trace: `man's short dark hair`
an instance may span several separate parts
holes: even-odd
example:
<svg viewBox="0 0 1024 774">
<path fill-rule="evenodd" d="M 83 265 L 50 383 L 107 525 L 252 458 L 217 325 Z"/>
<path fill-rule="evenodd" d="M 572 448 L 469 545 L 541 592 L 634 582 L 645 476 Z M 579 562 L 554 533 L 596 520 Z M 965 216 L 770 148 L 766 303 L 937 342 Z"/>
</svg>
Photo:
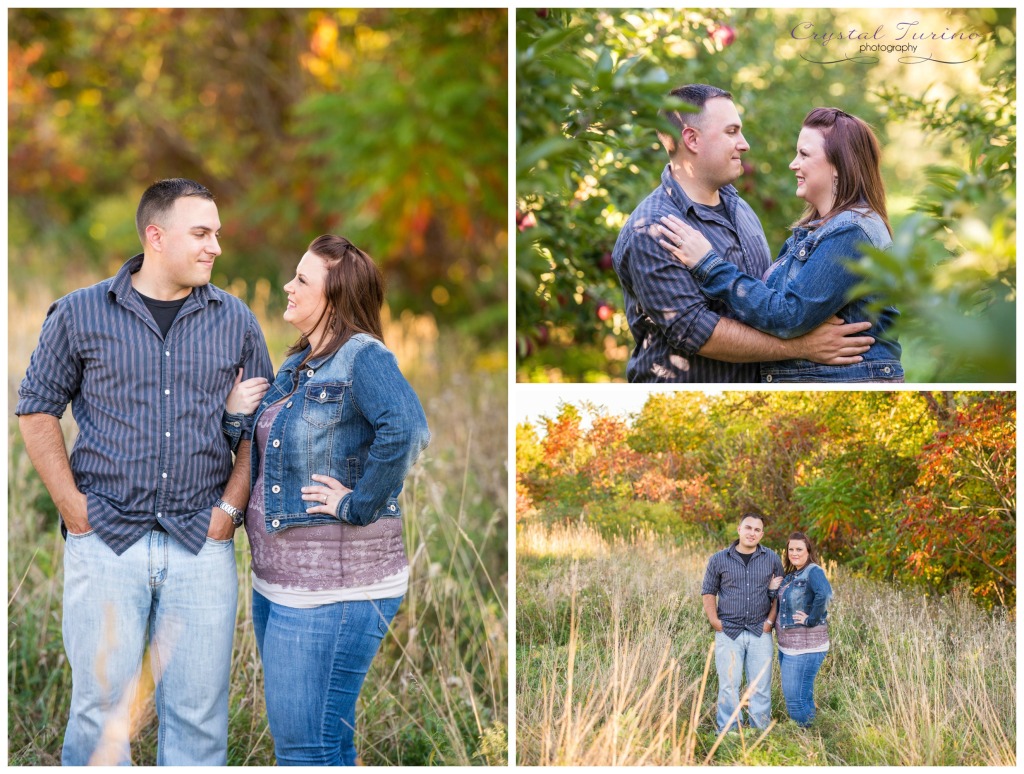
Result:
<svg viewBox="0 0 1024 774">
<path fill-rule="evenodd" d="M 206 187 L 192 180 L 181 178 L 172 178 L 158 181 L 146 189 L 140 200 L 136 216 L 137 231 L 144 248 L 146 243 L 145 231 L 148 226 L 161 220 L 171 209 L 177 199 L 185 197 L 197 197 L 213 201 L 215 197 Z"/>
<path fill-rule="evenodd" d="M 688 84 L 672 90 L 668 96 L 676 98 L 698 108 L 700 112 L 687 112 L 675 110 L 663 110 L 662 115 L 678 130 L 674 138 L 658 134 L 670 155 L 675 153 L 676 140 L 680 137 L 685 126 L 691 126 L 699 129 L 704 115 L 704 106 L 709 99 L 720 98 L 733 99 L 731 93 L 720 88 L 705 84 Z"/>
<path fill-rule="evenodd" d="M 743 521 L 748 518 L 754 518 L 762 521 L 763 526 L 767 526 L 768 520 L 766 516 L 759 512 L 755 511 L 749 511 L 742 514 L 738 522 L 738 525 L 742 525 Z"/>
</svg>

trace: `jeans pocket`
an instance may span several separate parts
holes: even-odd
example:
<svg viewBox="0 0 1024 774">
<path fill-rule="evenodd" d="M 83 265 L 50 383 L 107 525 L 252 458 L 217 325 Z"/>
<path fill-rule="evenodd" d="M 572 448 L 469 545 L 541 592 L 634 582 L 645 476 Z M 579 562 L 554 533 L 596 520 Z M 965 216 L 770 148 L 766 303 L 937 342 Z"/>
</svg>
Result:
<svg viewBox="0 0 1024 774">
<path fill-rule="evenodd" d="M 381 638 L 385 637 L 389 630 L 391 622 L 396 614 L 403 597 L 376 600 L 375 603 L 378 614 L 378 630 Z"/>
<path fill-rule="evenodd" d="M 218 547 L 233 545 L 233 537 L 225 540 L 215 539 L 207 535 L 206 540 L 206 544 L 211 546 Z"/>
<path fill-rule="evenodd" d="M 95 529 L 91 529 L 84 533 L 74 533 L 70 531 L 67 531 L 67 537 L 70 539 L 74 539 L 78 540 L 87 538 L 95 534 Z"/>
</svg>

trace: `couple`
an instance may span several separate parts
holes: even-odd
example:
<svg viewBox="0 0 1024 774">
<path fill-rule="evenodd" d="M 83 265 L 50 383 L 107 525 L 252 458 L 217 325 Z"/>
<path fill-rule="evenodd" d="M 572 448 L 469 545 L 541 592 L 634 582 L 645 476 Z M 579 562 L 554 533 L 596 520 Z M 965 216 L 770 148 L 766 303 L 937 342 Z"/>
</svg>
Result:
<svg viewBox="0 0 1024 774">
<path fill-rule="evenodd" d="M 342 238 L 326 234 L 313 241 L 284 290 L 289 300 L 284 317 L 300 334 L 271 386 L 271 362 L 256 318 L 242 302 L 209 283 L 219 249 L 219 214 L 210 190 L 188 179 L 155 182 L 142 196 L 135 219 L 144 252 L 125 263 L 115 277 L 61 298 L 50 307 L 19 394 L 16 412 L 28 452 L 60 513 L 66 537 L 62 634 L 74 682 L 61 760 L 65 765 L 130 764 L 130 713 L 148 642 L 159 720 L 158 765 L 226 765 L 229 676 L 238 601 L 233 531 L 244 523 L 253 549 L 253 625 L 263 664 L 267 713 L 279 764 L 353 765 L 356 701 L 366 673 L 409 584 L 398 498 L 407 471 L 430 439 L 423 409 L 382 340 L 383 278 L 369 256 Z M 69 401 L 80 431 L 69 459 L 59 421 Z"/>
<path fill-rule="evenodd" d="M 782 690 L 790 717 L 801 727 L 808 727 L 815 718 L 814 681 L 829 648 L 827 608 L 833 593 L 810 540 L 801 531 L 790 534 L 784 562 L 773 552 L 759 545 L 764 533 L 765 517 L 757 512 L 741 515 L 737 538 L 730 547 L 713 555 L 707 565 L 701 591 L 705 614 L 715 631 L 716 668 L 719 681 L 716 722 L 719 733 L 735 730 L 740 718 L 741 679 L 745 670 L 749 696 L 748 714 L 750 726 L 766 729 L 771 715 L 772 627 L 777 633 Z"/>
<path fill-rule="evenodd" d="M 815 108 L 805 118 L 790 167 L 796 175 L 796 196 L 805 201 L 805 210 L 771 268 L 768 244 L 757 216 L 731 185 L 742 173 L 741 155 L 749 150 L 736 107 L 728 91 L 699 83 L 675 89 L 670 95 L 692 106 L 697 112 L 668 111 L 666 117 L 679 133 L 658 133 L 670 157 L 658 188 L 639 205 L 620 232 L 613 253 L 613 263 L 623 288 L 626 315 L 636 346 L 628 362 L 627 377 L 630 382 L 836 382 L 902 382 L 901 349 L 891 331 L 899 312 L 888 306 L 870 320 L 868 298 L 850 298 L 859 280 L 847 266 L 862 255 L 862 244 L 888 250 L 892 242 L 880 169 L 880 148 L 871 128 L 861 120 L 835 108 Z"/>
</svg>

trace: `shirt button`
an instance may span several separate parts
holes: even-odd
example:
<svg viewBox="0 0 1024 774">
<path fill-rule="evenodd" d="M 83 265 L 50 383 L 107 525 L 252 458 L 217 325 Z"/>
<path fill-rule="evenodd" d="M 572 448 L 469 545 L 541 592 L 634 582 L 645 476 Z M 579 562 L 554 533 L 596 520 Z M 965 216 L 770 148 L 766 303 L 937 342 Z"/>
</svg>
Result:
<svg viewBox="0 0 1024 774">
<path fill-rule="evenodd" d="M 163 514 L 158 512 L 156 515 L 157 519 L 162 518 Z"/>
<path fill-rule="evenodd" d="M 275 439 L 272 444 L 274 448 L 276 448 L 280 446 L 280 441 L 279 439 Z"/>
<path fill-rule="evenodd" d="M 766 376 L 766 380 L 767 382 L 771 382 L 773 379 L 772 374 L 771 376 L 770 374 Z"/>
<path fill-rule="evenodd" d="M 314 375 L 314 371 L 311 369 L 307 371 L 307 376 L 309 377 L 313 377 Z"/>
<path fill-rule="evenodd" d="M 170 352 L 169 351 L 165 351 L 165 356 L 170 356 Z"/>
<path fill-rule="evenodd" d="M 280 492 L 280 486 L 278 485 L 273 485 L 271 489 L 271 491 L 276 494 Z"/>
<path fill-rule="evenodd" d="M 165 472 L 163 473 L 162 474 L 162 478 L 166 479 L 168 476 L 169 475 Z"/>
<path fill-rule="evenodd" d="M 272 521 L 272 525 L 275 529 L 276 528 L 280 526 L 280 522 L 277 518 Z"/>
<path fill-rule="evenodd" d="M 165 437 L 170 437 L 171 433 L 168 431 L 166 432 L 165 433 Z"/>
<path fill-rule="evenodd" d="M 169 395 L 170 394 L 170 390 L 169 389 L 165 389 L 164 393 L 165 395 Z"/>
</svg>

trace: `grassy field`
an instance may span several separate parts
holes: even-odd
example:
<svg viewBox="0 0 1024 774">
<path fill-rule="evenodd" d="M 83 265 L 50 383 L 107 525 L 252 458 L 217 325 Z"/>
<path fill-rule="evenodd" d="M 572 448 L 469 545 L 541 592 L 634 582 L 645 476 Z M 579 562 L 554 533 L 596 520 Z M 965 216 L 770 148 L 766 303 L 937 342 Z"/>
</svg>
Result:
<svg viewBox="0 0 1024 774">
<path fill-rule="evenodd" d="M 520 525 L 517 537 L 517 762 L 527 765 L 993 765 L 1016 765 L 1015 624 L 1004 614 L 985 614 L 964 593 L 937 600 L 856 578 L 842 568 L 827 567 L 836 595 L 830 611 L 832 648 L 821 669 L 816 687 L 817 720 L 807 731 L 788 720 L 774 667 L 772 727 L 766 732 L 716 738 L 713 707 L 717 691 L 712 634 L 701 609 L 700 586 L 710 549 L 646 531 L 623 537 L 606 537 L 588 523 L 550 524 L 532 520 Z"/>
<path fill-rule="evenodd" d="M 407 481 L 404 498 L 406 544 L 411 564 L 411 586 L 364 687 L 358 712 L 357 746 L 364 763 L 374 765 L 499 765 L 507 762 L 507 567 L 507 379 L 504 353 L 481 352 L 472 340 L 436 328 L 431 318 L 404 316 L 387 322 L 385 337 L 423 403 L 432 432 L 432 444 Z M 58 765 L 70 691 L 70 678 L 60 634 L 63 546 L 54 509 L 28 458 L 15 421 L 9 422 L 8 569 L 8 740 L 10 765 Z M 240 588 L 230 702 L 229 763 L 233 765 L 271 765 L 275 760 L 265 717 L 261 667 L 252 631 L 249 562 L 244 530 L 236 538 Z M 9 298 L 9 408 L 13 413 L 17 387 L 35 343 L 49 298 L 12 292 Z M 146 765 L 155 762 L 156 724 L 150 695 L 139 702 L 133 743 L 134 763 Z M 272 358 L 279 365 L 294 334 L 257 300 L 253 307 L 264 325 Z M 69 411 L 65 423 L 69 440 L 74 431 Z"/>
</svg>

